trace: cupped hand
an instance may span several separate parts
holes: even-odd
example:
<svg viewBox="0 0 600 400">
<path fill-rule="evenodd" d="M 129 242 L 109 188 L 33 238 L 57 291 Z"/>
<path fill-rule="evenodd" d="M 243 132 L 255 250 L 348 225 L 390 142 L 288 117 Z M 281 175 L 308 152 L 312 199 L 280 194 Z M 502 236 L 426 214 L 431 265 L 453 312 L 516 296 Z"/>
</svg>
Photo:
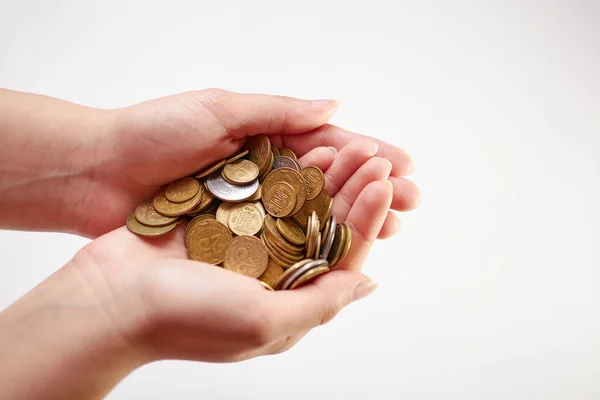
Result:
<svg viewBox="0 0 600 400">
<path fill-rule="evenodd" d="M 336 270 L 299 289 L 273 292 L 267 290 L 256 280 L 218 267 L 186 259 L 183 225 L 164 237 L 149 239 L 136 236 L 123 227 L 100 237 L 86 246 L 75 258 L 73 264 L 80 274 L 89 275 L 87 280 L 105 288 L 98 292 L 112 294 L 101 297 L 102 307 L 109 312 L 126 341 L 149 360 L 180 359 L 220 362 L 238 361 L 262 355 L 279 353 L 290 348 L 308 331 L 331 320 L 343 307 L 371 293 L 377 285 L 360 272 L 373 242 L 384 225 L 394 197 L 392 184 L 387 180 L 392 166 L 389 161 L 373 157 L 354 169 L 344 154 L 353 154 L 356 145 L 349 142 L 332 162 L 327 148 L 317 148 L 300 159 L 301 163 L 320 166 L 326 173 L 328 186 L 337 197 L 343 193 L 344 200 L 332 210 L 337 219 L 346 221 L 353 231 L 352 248 Z M 336 189 L 336 182 L 345 182 L 343 189 Z M 372 169 L 380 174 L 367 174 Z M 340 162 L 345 159 L 346 169 Z"/>
<path fill-rule="evenodd" d="M 126 218 L 139 203 L 152 196 L 160 186 L 181 177 L 190 175 L 233 154 L 241 148 L 246 137 L 258 134 L 267 134 L 276 145 L 289 148 L 302 157 L 317 147 L 330 147 L 331 151 L 320 149 L 321 164 L 332 164 L 326 174 L 328 192 L 336 197 L 336 207 L 341 216 L 347 217 L 360 188 L 358 176 L 370 180 L 388 180 L 393 186 L 391 209 L 401 211 L 407 211 L 417 206 L 420 197 L 416 185 L 404 177 L 412 171 L 412 161 L 405 152 L 387 143 L 340 129 L 327 123 L 337 108 L 337 102 L 324 100 L 308 101 L 285 97 L 253 94 L 243 94 L 213 89 L 208 89 L 161 98 L 110 112 L 103 135 L 99 138 L 89 175 L 93 183 L 77 206 L 80 211 L 75 230 L 80 234 L 93 238 L 122 226 Z M 398 228 L 398 220 L 391 210 L 377 235 L 381 238 L 390 237 Z"/>
</svg>

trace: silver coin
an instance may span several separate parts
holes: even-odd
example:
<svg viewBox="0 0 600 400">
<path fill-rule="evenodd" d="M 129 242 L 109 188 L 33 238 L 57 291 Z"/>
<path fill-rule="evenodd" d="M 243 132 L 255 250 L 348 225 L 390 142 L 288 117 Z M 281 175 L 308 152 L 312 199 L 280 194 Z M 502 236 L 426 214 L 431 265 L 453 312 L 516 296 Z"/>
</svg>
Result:
<svg viewBox="0 0 600 400">
<path fill-rule="evenodd" d="M 291 158 L 286 156 L 279 156 L 275 157 L 274 162 L 273 169 L 284 168 L 289 168 L 293 169 L 297 171 L 300 171 L 300 166 L 298 162 Z"/>
<path fill-rule="evenodd" d="M 242 186 L 233 185 L 224 180 L 221 175 L 220 171 L 215 171 L 205 179 L 205 187 L 212 195 L 224 201 L 241 201 L 253 196 L 258 189 L 259 185 L 258 179 L 250 184 Z"/>
<path fill-rule="evenodd" d="M 286 279 L 278 285 L 279 290 L 288 290 L 288 289 L 294 281 L 307 272 L 317 267 L 323 266 L 323 265 L 327 266 L 330 264 L 325 260 L 315 260 L 306 264 L 293 273 Z"/>
<path fill-rule="evenodd" d="M 335 232 L 337 223 L 336 216 L 331 216 L 330 220 L 330 224 L 328 232 L 326 232 L 326 238 L 322 249 L 319 256 L 320 259 L 327 259 L 329 255 L 335 236 Z"/>
</svg>

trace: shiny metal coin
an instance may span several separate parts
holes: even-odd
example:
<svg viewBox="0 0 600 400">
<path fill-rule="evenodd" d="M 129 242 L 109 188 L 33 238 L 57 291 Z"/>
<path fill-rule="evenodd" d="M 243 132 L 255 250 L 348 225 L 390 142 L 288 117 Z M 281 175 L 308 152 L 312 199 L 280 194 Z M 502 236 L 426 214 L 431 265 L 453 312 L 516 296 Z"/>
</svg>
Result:
<svg viewBox="0 0 600 400">
<path fill-rule="evenodd" d="M 335 237 L 335 233 L 337 222 L 335 216 L 331 216 L 329 226 L 328 232 L 325 232 L 326 236 L 325 241 L 320 253 L 319 258 L 322 259 L 327 259 L 329 255 Z"/>
<path fill-rule="evenodd" d="M 296 270 L 287 277 L 287 279 L 280 281 L 278 285 L 279 286 L 274 289 L 279 290 L 288 290 L 294 281 L 308 271 L 318 267 L 325 266 L 329 265 L 326 260 L 315 260 L 305 264 L 301 267 Z"/>
<path fill-rule="evenodd" d="M 250 184 L 241 186 L 231 184 L 224 180 L 219 171 L 215 171 L 205 179 L 205 185 L 212 195 L 224 201 L 241 201 L 253 196 L 258 189 L 259 183 L 257 179 Z"/>
<path fill-rule="evenodd" d="M 290 168 L 300 172 L 301 168 L 297 161 L 289 157 L 285 156 L 276 156 L 274 162 L 273 169 L 284 168 Z"/>
</svg>

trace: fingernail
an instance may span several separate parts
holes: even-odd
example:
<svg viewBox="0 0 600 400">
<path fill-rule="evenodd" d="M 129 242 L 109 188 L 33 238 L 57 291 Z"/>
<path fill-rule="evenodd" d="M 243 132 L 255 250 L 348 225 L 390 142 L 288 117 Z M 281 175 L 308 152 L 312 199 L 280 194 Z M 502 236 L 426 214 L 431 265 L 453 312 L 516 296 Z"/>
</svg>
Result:
<svg viewBox="0 0 600 400">
<path fill-rule="evenodd" d="M 372 141 L 371 150 L 369 153 L 370 156 L 372 157 L 376 155 L 378 151 L 379 147 L 377 143 Z"/>
<path fill-rule="evenodd" d="M 374 281 L 368 278 L 366 278 L 357 285 L 354 290 L 353 297 L 353 301 L 357 301 L 366 297 L 371 294 L 377 289 L 379 285 Z"/>
<path fill-rule="evenodd" d="M 328 147 L 328 149 L 332 152 L 334 157 L 337 155 L 337 149 L 334 147 Z"/>
<path fill-rule="evenodd" d="M 334 100 L 314 100 L 311 102 L 313 107 L 317 108 L 323 112 L 328 118 L 331 118 L 336 111 L 339 105 L 339 102 Z"/>
</svg>

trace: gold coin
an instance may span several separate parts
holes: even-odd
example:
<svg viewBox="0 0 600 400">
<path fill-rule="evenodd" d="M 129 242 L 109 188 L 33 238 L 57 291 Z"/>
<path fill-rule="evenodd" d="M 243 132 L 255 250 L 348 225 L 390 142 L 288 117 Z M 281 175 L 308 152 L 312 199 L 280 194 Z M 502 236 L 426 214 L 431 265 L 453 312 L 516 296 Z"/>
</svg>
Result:
<svg viewBox="0 0 600 400">
<path fill-rule="evenodd" d="M 135 214 L 131 214 L 127 219 L 126 224 L 129 230 L 134 233 L 141 236 L 148 237 L 154 237 L 161 236 L 173 230 L 177 225 L 177 221 L 174 222 L 168 225 L 160 226 L 148 226 L 141 223 L 136 219 Z"/>
<path fill-rule="evenodd" d="M 264 225 L 265 231 L 270 242 L 277 246 L 278 248 L 291 255 L 301 255 L 304 248 L 303 246 L 295 245 L 287 241 L 284 236 L 280 234 L 279 230 L 277 228 L 275 220 L 269 215 L 267 215 L 264 220 Z"/>
<path fill-rule="evenodd" d="M 222 171 L 223 178 L 230 183 L 236 185 L 246 185 L 251 183 L 258 178 L 259 170 L 257 166 L 252 161 L 241 159 L 225 165 Z"/>
<path fill-rule="evenodd" d="M 324 189 L 315 199 L 305 202 L 304 206 L 299 211 L 293 215 L 293 219 L 301 228 L 306 229 L 309 215 L 314 211 L 316 211 L 319 219 L 321 221 L 321 225 L 325 225 L 325 224 L 331 213 L 333 204 L 333 200 Z"/>
<path fill-rule="evenodd" d="M 284 268 L 288 268 L 293 265 L 296 261 L 288 259 L 281 254 L 266 238 L 264 231 L 260 236 L 260 240 L 266 247 L 270 257 L 276 262 Z"/>
<path fill-rule="evenodd" d="M 259 281 L 262 286 L 266 289 L 270 291 L 274 291 L 274 289 L 269 285 L 263 281 Z"/>
<path fill-rule="evenodd" d="M 224 259 L 229 243 L 232 239 L 232 235 L 229 229 L 224 225 L 214 219 L 207 219 L 196 222 L 191 221 L 186 230 L 185 240 L 188 250 L 188 255 L 191 259 L 204 262 L 215 265 L 220 264 Z"/>
<path fill-rule="evenodd" d="M 313 261 L 314 260 L 307 259 L 300 261 L 289 267 L 279 278 L 277 282 L 274 287 L 275 290 L 282 290 L 283 285 L 289 277 L 296 273 L 300 269 Z"/>
<path fill-rule="evenodd" d="M 338 263 L 343 261 L 347 255 L 351 246 L 352 240 L 352 232 L 350 228 L 346 223 L 341 223 L 342 227 L 344 230 L 345 235 L 345 239 L 344 243 L 340 257 L 338 261 Z"/>
<path fill-rule="evenodd" d="M 179 179 L 171 183 L 166 187 L 165 192 L 165 196 L 170 202 L 177 203 L 181 203 L 189 200 L 197 194 L 199 190 L 203 190 L 199 183 L 196 179 L 187 177 L 185 178 Z"/>
<path fill-rule="evenodd" d="M 293 187 L 289 184 L 282 181 L 280 182 L 274 182 L 268 186 L 264 193 L 263 200 L 264 207 L 268 213 L 275 217 L 284 217 L 289 215 L 295 209 L 296 201 L 296 195 Z"/>
<path fill-rule="evenodd" d="M 238 203 L 230 202 L 222 202 L 217 209 L 216 216 L 217 221 L 218 221 L 227 226 L 228 226 L 229 217 L 232 209 L 236 206 L 238 205 Z"/>
<path fill-rule="evenodd" d="M 193 209 L 188 212 L 188 214 L 196 214 L 204 212 L 209 210 L 215 203 L 215 199 L 209 191 L 203 189 L 202 192 L 202 197 L 200 203 Z"/>
<path fill-rule="evenodd" d="M 274 164 L 275 158 L 272 152 L 271 152 L 269 160 L 265 165 L 263 169 L 261 170 L 258 178 L 260 182 L 265 181 L 264 180 L 268 174 L 272 171 Z"/>
<path fill-rule="evenodd" d="M 269 262 L 267 267 L 265 271 L 258 279 L 269 285 L 270 287 L 274 287 L 277 281 L 284 271 L 284 269 L 269 257 Z"/>
<path fill-rule="evenodd" d="M 249 152 L 248 150 L 245 150 L 226 160 L 226 164 L 229 164 L 242 158 L 246 156 Z"/>
<path fill-rule="evenodd" d="M 300 287 L 310 283 L 318 277 L 327 273 L 330 271 L 329 267 L 325 265 L 321 265 L 311 269 L 300 276 L 289 285 L 289 290 L 293 290 Z"/>
<path fill-rule="evenodd" d="M 331 218 L 328 218 L 325 224 L 321 224 L 321 231 L 325 233 L 326 234 L 322 235 L 321 247 L 323 247 L 325 242 L 327 238 L 327 234 L 329 231 L 330 226 L 331 222 Z"/>
<path fill-rule="evenodd" d="M 226 164 L 227 160 L 222 160 L 217 163 L 199 172 L 195 175 L 195 178 L 199 178 L 197 179 L 203 178 L 209 175 L 223 167 Z"/>
<path fill-rule="evenodd" d="M 168 217 L 162 215 L 156 211 L 153 205 L 153 200 L 151 199 L 144 202 L 138 206 L 135 210 L 134 214 L 137 220 L 142 224 L 148 226 L 152 226 L 157 227 L 162 226 L 169 225 L 177 221 L 178 217 Z"/>
<path fill-rule="evenodd" d="M 320 169 L 314 166 L 308 166 L 310 167 L 303 168 L 300 172 L 306 183 L 307 191 L 307 200 L 313 200 L 320 194 L 324 187 L 325 181 L 323 173 Z"/>
<path fill-rule="evenodd" d="M 314 258 L 318 259 L 320 254 L 321 248 L 321 240 L 322 234 L 319 232 L 318 231 L 318 236 L 316 242 L 316 249 L 314 254 Z"/>
<path fill-rule="evenodd" d="M 286 240 L 295 245 L 302 246 L 305 244 L 306 240 L 305 234 L 302 230 L 292 219 L 286 218 L 281 218 L 276 220 L 276 225 L 279 232 Z"/>
<path fill-rule="evenodd" d="M 279 151 L 279 155 L 289 157 L 297 161 L 298 159 L 298 158 L 295 153 L 291 150 L 287 148 L 280 148 Z"/>
<path fill-rule="evenodd" d="M 260 212 L 263 218 L 263 221 L 266 216 L 266 212 L 262 203 L 257 201 L 258 202 L 249 202 L 249 203 L 254 205 Z"/>
<path fill-rule="evenodd" d="M 266 135 L 257 135 L 246 138 L 245 148 L 249 151 L 248 155 L 250 160 L 259 168 L 259 171 L 263 171 L 266 167 L 269 162 L 273 157 L 271 149 L 271 143 Z"/>
<path fill-rule="evenodd" d="M 225 269 L 244 275 L 255 278 L 259 278 L 265 271 L 267 267 L 269 259 L 269 254 L 264 244 L 257 238 L 253 236 L 237 236 L 231 240 L 225 254 L 223 265 Z"/>
<path fill-rule="evenodd" d="M 336 224 L 336 227 L 334 239 L 327 260 L 329 263 L 329 267 L 333 270 L 337 265 L 339 261 L 344 250 L 343 248 L 346 242 L 346 232 L 341 224 Z"/>
<path fill-rule="evenodd" d="M 194 209 L 201 202 L 203 195 L 203 191 L 198 191 L 195 196 L 185 202 L 177 203 L 170 202 L 165 195 L 165 189 L 163 186 L 155 195 L 153 199 L 153 205 L 157 212 L 166 216 L 179 216 L 187 213 Z"/>
<path fill-rule="evenodd" d="M 231 210 L 228 220 L 228 226 L 234 234 L 242 236 L 243 235 L 253 236 L 260 232 L 263 226 L 263 217 L 258 208 L 250 203 L 240 203 Z"/>
<path fill-rule="evenodd" d="M 263 183 L 263 193 L 265 193 L 271 185 L 277 182 L 284 182 L 291 185 L 296 195 L 296 204 L 291 214 L 295 214 L 302 209 L 306 200 L 306 184 L 300 173 L 290 168 L 280 168 L 272 171 L 267 175 Z"/>
<path fill-rule="evenodd" d="M 316 212 L 313 211 L 309 217 L 307 222 L 306 243 L 306 258 L 313 259 L 315 258 L 315 252 L 316 246 L 315 239 L 316 239 L 314 230 L 315 228 Z"/>
<path fill-rule="evenodd" d="M 280 155 L 279 148 L 276 146 L 272 145 L 271 148 L 272 151 L 275 157 L 279 156 Z"/>
<path fill-rule="evenodd" d="M 251 196 L 247 199 L 245 200 L 248 201 L 257 201 L 261 200 L 262 196 L 262 184 L 259 184 L 257 191 Z"/>
</svg>

